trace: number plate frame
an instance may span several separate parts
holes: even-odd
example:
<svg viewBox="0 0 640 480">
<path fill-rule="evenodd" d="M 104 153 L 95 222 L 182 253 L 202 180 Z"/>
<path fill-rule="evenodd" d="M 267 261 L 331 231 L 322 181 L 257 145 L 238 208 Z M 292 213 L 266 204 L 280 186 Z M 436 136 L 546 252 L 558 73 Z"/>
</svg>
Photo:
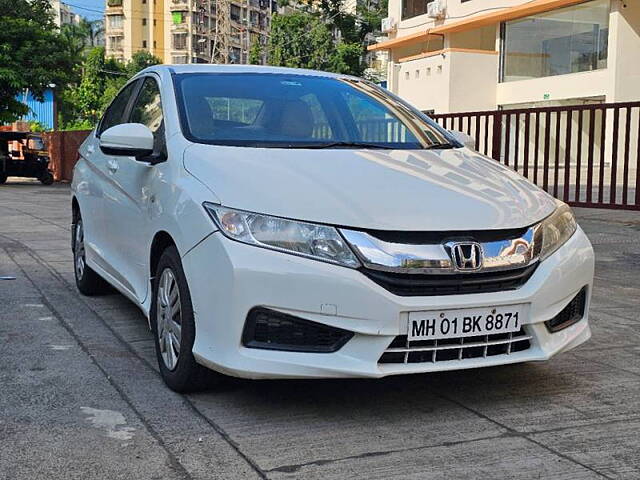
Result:
<svg viewBox="0 0 640 480">
<path fill-rule="evenodd" d="M 409 341 L 435 340 L 516 332 L 520 330 L 523 324 L 528 323 L 528 304 L 517 304 L 493 307 L 477 307 L 458 309 L 450 309 L 408 312 L 408 329 L 407 333 Z"/>
</svg>

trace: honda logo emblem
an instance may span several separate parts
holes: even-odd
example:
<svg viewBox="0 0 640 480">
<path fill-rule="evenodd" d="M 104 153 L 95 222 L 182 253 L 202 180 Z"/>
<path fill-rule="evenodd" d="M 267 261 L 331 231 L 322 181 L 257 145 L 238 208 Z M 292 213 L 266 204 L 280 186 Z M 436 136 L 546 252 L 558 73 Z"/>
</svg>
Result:
<svg viewBox="0 0 640 480">
<path fill-rule="evenodd" d="M 475 242 L 451 242 L 446 245 L 449 249 L 451 258 L 454 265 L 457 270 L 464 270 L 468 271 L 481 269 L 483 261 L 482 249 L 479 243 Z"/>
</svg>

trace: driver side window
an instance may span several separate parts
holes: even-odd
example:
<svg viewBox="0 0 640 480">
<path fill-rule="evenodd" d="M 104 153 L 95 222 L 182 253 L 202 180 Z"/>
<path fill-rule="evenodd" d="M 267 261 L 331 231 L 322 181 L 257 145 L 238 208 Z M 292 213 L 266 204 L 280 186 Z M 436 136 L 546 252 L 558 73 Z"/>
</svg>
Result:
<svg viewBox="0 0 640 480">
<path fill-rule="evenodd" d="M 161 129 L 163 122 L 163 115 L 160 91 L 157 83 L 152 77 L 146 77 L 135 102 L 132 108 L 129 121 L 132 123 L 141 123 L 148 127 L 155 135 Z"/>
<path fill-rule="evenodd" d="M 132 123 L 139 123 L 148 127 L 154 135 L 154 153 L 158 154 L 162 152 L 166 153 L 165 146 L 163 112 L 159 86 L 154 78 L 148 76 L 143 79 L 143 82 L 138 94 L 132 106 L 128 121 Z"/>
<path fill-rule="evenodd" d="M 105 112 L 99 127 L 98 136 L 99 136 L 107 129 L 119 124 L 124 123 L 124 115 L 128 104 L 132 94 L 133 93 L 138 82 L 134 81 L 127 85 L 114 99 Z"/>
</svg>

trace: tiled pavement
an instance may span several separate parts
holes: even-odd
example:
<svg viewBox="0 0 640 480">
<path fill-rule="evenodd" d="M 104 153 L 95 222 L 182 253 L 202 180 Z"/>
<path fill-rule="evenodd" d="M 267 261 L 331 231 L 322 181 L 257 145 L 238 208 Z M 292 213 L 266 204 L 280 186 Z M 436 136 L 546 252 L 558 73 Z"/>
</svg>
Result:
<svg viewBox="0 0 640 480">
<path fill-rule="evenodd" d="M 597 253 L 596 285 L 591 313 L 593 339 L 585 345 L 546 363 L 373 380 L 289 381 L 232 381 L 221 388 L 183 397 L 166 390 L 157 373 L 151 336 L 138 309 L 117 293 L 86 300 L 74 288 L 69 237 L 69 194 L 67 185 L 44 187 L 30 181 L 0 186 L 0 276 L 11 275 L 17 278 L 0 282 L 0 479 L 105 478 L 298 478 L 534 479 L 640 478 L 640 213 L 578 210 L 579 221 L 591 238 Z"/>
</svg>

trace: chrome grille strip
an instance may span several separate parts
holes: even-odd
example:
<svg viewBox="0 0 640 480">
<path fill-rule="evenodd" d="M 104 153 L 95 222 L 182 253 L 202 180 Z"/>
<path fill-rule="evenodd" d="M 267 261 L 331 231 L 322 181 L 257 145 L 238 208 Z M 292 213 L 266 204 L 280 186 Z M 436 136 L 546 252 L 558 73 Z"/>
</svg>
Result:
<svg viewBox="0 0 640 480">
<path fill-rule="evenodd" d="M 365 232 L 347 229 L 340 229 L 341 233 L 354 250 L 365 268 L 387 272 L 417 274 L 458 274 L 462 272 L 453 265 L 450 249 L 451 242 L 424 244 L 413 244 L 393 243 L 379 239 Z M 485 272 L 510 270 L 524 267 L 533 264 L 538 260 L 539 240 L 536 226 L 527 229 L 525 233 L 518 237 L 478 243 L 482 253 L 482 268 L 474 272 Z M 458 238 L 451 238 L 451 240 L 467 240 Z"/>
</svg>

